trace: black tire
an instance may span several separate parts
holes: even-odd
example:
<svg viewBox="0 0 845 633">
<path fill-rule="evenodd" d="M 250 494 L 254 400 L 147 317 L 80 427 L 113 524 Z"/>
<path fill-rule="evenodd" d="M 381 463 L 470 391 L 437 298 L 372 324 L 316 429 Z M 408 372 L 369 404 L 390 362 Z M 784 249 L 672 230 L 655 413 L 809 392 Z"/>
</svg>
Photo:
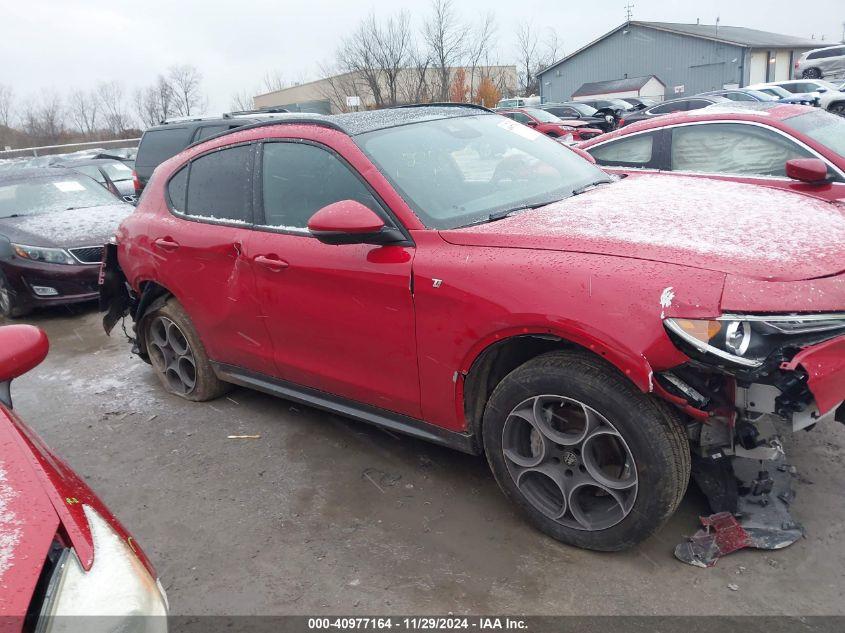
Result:
<svg viewBox="0 0 845 633">
<path fill-rule="evenodd" d="M 482 435 L 488 462 L 499 485 L 505 494 L 526 515 L 529 522 L 546 534 L 567 544 L 598 551 L 620 551 L 641 542 L 658 530 L 676 510 L 686 490 L 690 474 L 690 455 L 688 439 L 678 414 L 663 403 L 640 391 L 615 369 L 596 357 L 581 351 L 560 351 L 542 355 L 520 366 L 505 377 L 493 391 L 484 413 Z M 511 418 L 522 424 L 521 416 L 512 417 L 511 413 L 531 399 L 546 394 L 555 394 L 579 403 L 585 410 L 589 409 L 618 433 L 634 465 L 635 492 L 626 512 L 615 524 L 595 528 L 573 527 L 574 519 L 551 518 L 517 486 L 513 473 L 514 466 L 505 455 L 502 443 L 514 441 L 504 436 L 506 422 Z M 566 452 L 564 461 L 554 456 L 552 468 L 566 468 L 571 454 Z M 595 492 L 587 500 L 612 497 L 594 485 Z M 583 489 L 571 488 L 569 500 L 590 489 L 587 483 Z M 590 450 L 594 450 L 594 439 L 584 441 L 584 456 L 579 450 L 577 457 L 586 462 L 587 441 L 592 441 Z M 565 494 L 555 485 L 554 489 L 565 500 Z M 588 428 L 585 421 L 585 437 L 589 437 Z M 580 500 L 576 505 L 583 516 Z M 535 451 L 533 435 L 530 450 Z M 519 481 L 524 486 L 529 477 Z M 582 473 L 587 471 L 578 461 Z"/>
<path fill-rule="evenodd" d="M 845 117 L 845 101 L 840 101 L 842 102 L 837 102 L 833 103 L 829 106 L 828 111 L 833 114 L 840 116 Z"/>
<path fill-rule="evenodd" d="M 27 315 L 33 310 L 27 307 L 22 307 L 17 303 L 16 294 L 14 290 L 9 284 L 2 272 L 0 272 L 0 316 L 7 318 L 18 318 Z"/>
<path fill-rule="evenodd" d="M 807 68 L 802 73 L 802 77 L 806 79 L 821 79 L 822 75 L 821 71 L 817 68 Z"/>
<path fill-rule="evenodd" d="M 190 319 L 177 299 L 171 297 L 164 306 L 147 314 L 143 321 L 144 332 L 147 349 L 153 369 L 164 387 L 169 392 L 191 401 L 209 401 L 222 395 L 232 387 L 221 380 L 215 375 L 204 347 Z M 192 381 L 187 381 L 181 377 L 186 374 L 191 374 Z"/>
</svg>

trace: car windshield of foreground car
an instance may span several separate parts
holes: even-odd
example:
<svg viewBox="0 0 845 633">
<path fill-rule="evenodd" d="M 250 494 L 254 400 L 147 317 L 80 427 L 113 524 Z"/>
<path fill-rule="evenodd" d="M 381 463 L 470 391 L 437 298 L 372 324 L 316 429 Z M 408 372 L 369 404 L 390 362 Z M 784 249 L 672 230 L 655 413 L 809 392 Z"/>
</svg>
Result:
<svg viewBox="0 0 845 633">
<path fill-rule="evenodd" d="M 560 118 L 554 115 L 549 112 L 536 108 L 524 108 L 524 112 L 525 112 L 537 120 L 544 123 L 557 123 L 562 122 Z"/>
<path fill-rule="evenodd" d="M 434 120 L 369 132 L 354 138 L 427 226 L 439 229 L 454 228 L 486 220 L 492 215 L 557 201 L 592 183 L 610 180 L 606 174 L 564 146 L 541 133 L 501 116 L 479 115 Z"/>
<path fill-rule="evenodd" d="M 73 176 L 64 173 L 61 177 L 24 179 L 11 182 L 0 182 L 0 218 L 34 215 L 54 211 L 120 203 L 115 197 L 90 178 Z"/>
<path fill-rule="evenodd" d="M 786 123 L 797 131 L 806 135 L 836 153 L 845 156 L 845 119 L 825 111 L 815 109 L 803 114 L 786 119 Z"/>
</svg>

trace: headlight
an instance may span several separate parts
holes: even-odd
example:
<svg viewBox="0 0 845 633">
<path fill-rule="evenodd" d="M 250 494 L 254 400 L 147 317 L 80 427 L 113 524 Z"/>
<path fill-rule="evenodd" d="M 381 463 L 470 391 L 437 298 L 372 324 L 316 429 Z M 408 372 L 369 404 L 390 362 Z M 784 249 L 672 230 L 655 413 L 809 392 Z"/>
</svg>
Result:
<svg viewBox="0 0 845 633">
<path fill-rule="evenodd" d="M 845 333 L 845 314 L 831 314 L 801 315 L 726 315 L 716 319 L 708 320 L 669 318 L 664 320 L 664 326 L 682 342 L 706 356 L 711 356 L 717 365 L 721 360 L 743 368 L 759 368 L 772 352 L 787 346 L 797 347 L 819 342 Z"/>
<path fill-rule="evenodd" d="M 83 509 L 88 520 L 94 543 L 94 563 L 86 573 L 73 549 L 66 550 L 50 582 L 39 622 L 38 632 L 53 633 L 79 630 L 80 620 L 63 616 L 87 616 L 84 627 L 86 631 L 105 632 L 118 631 L 167 632 L 167 607 L 166 596 L 160 584 L 153 578 L 128 545 L 112 527 L 89 506 L 85 505 Z"/>
<path fill-rule="evenodd" d="M 78 263 L 66 250 L 58 248 L 52 248 L 36 247 L 18 244 L 11 244 L 15 254 L 20 258 L 47 263 L 66 264 L 74 264 Z"/>
</svg>

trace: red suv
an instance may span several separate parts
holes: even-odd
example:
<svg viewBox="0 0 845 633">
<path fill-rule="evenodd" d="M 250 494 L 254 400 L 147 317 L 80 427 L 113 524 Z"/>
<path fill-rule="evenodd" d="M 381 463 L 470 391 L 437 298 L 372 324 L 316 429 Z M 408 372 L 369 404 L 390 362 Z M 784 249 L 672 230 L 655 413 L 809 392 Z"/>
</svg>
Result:
<svg viewBox="0 0 845 633">
<path fill-rule="evenodd" d="M 150 363 L 167 390 L 190 400 L 215 399 L 230 383 L 250 387 L 476 454 L 484 453 L 502 490 L 539 529 L 565 542 L 597 550 L 619 550 L 645 539 L 674 512 L 687 487 L 692 457 L 725 463 L 743 451 L 757 456 L 773 441 L 767 422 L 825 427 L 845 399 L 845 281 L 842 269 L 845 217 L 815 199 L 772 190 L 761 206 L 757 187 L 696 179 L 610 176 L 557 142 L 482 108 L 438 105 L 259 123 L 195 144 L 157 168 L 134 214 L 122 224 L 104 262 L 101 291 L 107 332 L 127 313 L 135 320 L 135 351 Z"/>
</svg>

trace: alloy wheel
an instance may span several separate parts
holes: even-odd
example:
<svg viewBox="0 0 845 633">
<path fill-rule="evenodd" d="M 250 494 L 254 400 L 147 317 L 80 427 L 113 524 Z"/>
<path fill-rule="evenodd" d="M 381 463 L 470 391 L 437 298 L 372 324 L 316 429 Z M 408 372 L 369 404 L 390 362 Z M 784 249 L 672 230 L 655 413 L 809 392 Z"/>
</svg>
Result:
<svg viewBox="0 0 845 633">
<path fill-rule="evenodd" d="M 508 471 L 524 498 L 540 512 L 562 525 L 578 530 L 593 531 L 606 529 L 620 522 L 631 512 L 636 499 L 638 487 L 637 468 L 629 447 L 614 425 L 594 409 L 576 400 L 558 395 L 539 395 L 523 401 L 512 410 L 505 422 L 502 434 L 502 448 Z"/>
<path fill-rule="evenodd" d="M 177 325 L 167 317 L 159 316 L 152 321 L 149 331 L 148 349 L 150 358 L 155 368 L 164 374 L 169 385 L 174 393 L 185 395 L 191 393 L 196 385 L 197 372 L 195 359 L 188 339 Z"/>
</svg>

